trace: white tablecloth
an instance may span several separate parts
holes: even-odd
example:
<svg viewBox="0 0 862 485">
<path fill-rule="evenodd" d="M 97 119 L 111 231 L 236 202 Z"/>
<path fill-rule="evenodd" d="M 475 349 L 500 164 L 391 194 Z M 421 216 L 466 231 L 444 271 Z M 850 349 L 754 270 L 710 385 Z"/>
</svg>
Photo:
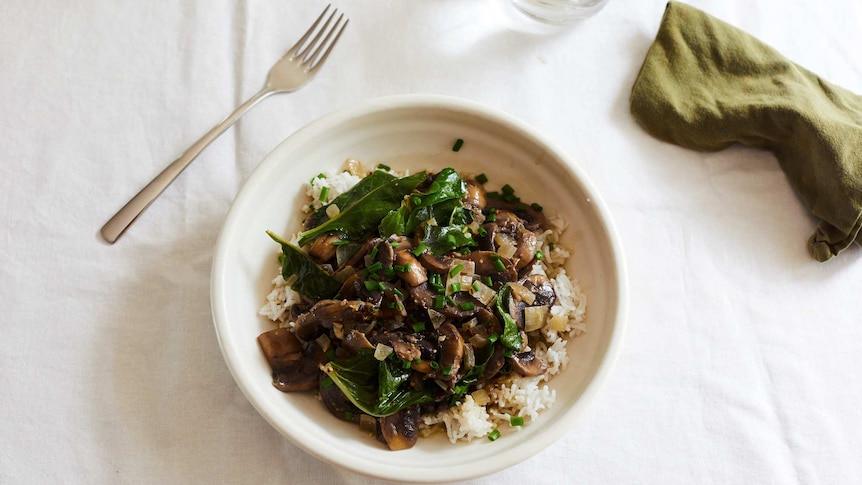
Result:
<svg viewBox="0 0 862 485">
<path fill-rule="evenodd" d="M 102 242 L 96 232 L 115 210 L 187 146 L 261 86 L 268 69 L 324 7 L 325 1 L 116 1 L 7 0 L 0 4 L 0 257 L 0 427 L 0 483 L 378 483 L 314 460 L 272 429 L 245 400 L 223 362 L 211 321 L 208 290 L 213 247 L 224 216 L 241 184 L 267 152 L 299 127 L 332 110 L 377 96 L 400 93 L 434 93 L 460 96 L 505 110 L 537 127 L 576 157 L 606 198 L 622 238 L 631 279 L 630 318 L 624 350 L 606 389 L 585 418 L 557 444 L 517 466 L 471 483 L 852 483 L 862 477 L 862 310 L 862 249 L 854 247 L 824 265 L 810 259 L 804 243 L 816 226 L 769 153 L 739 147 L 712 154 L 691 152 L 653 139 L 636 125 L 628 111 L 629 91 L 664 10 L 664 0 L 613 0 L 598 16 L 558 32 L 539 31 L 500 0 L 356 0 L 339 4 L 352 20 L 341 42 L 318 78 L 299 92 L 266 100 L 214 143 L 113 247 Z M 798 0 L 692 0 L 692 4 L 753 34 L 827 80 L 862 93 L 862 5 L 856 0 L 817 2 Z"/>
</svg>

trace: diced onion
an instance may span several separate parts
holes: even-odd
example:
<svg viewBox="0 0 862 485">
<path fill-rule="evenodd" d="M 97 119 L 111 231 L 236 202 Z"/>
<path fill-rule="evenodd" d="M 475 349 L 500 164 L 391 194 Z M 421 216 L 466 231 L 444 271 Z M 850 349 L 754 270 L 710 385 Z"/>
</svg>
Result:
<svg viewBox="0 0 862 485">
<path fill-rule="evenodd" d="M 490 395 L 486 389 L 478 389 L 471 394 L 475 403 L 480 406 L 486 406 L 490 401 Z"/>
<path fill-rule="evenodd" d="M 531 332 L 541 329 L 545 324 L 549 310 L 547 306 L 534 306 L 524 308 L 525 322 L 525 332 Z"/>
<path fill-rule="evenodd" d="M 333 333 L 335 337 L 339 339 L 343 339 L 344 338 L 343 325 L 339 323 L 333 323 Z"/>
<path fill-rule="evenodd" d="M 372 436 L 376 435 L 377 429 L 377 420 L 373 417 L 366 414 L 361 414 L 359 421 L 359 426 L 361 430 L 371 435 Z"/>
<path fill-rule="evenodd" d="M 463 357 L 464 369 L 467 371 L 475 367 L 475 354 L 472 346 L 469 343 L 465 342 L 463 344 Z"/>
<path fill-rule="evenodd" d="M 437 329 L 446 319 L 445 315 L 432 309 L 427 310 L 428 315 L 433 327 Z"/>
<path fill-rule="evenodd" d="M 322 334 L 321 336 L 316 339 L 315 340 L 321 349 L 325 352 L 329 350 L 331 343 L 331 341 L 326 334 Z"/>
<path fill-rule="evenodd" d="M 374 356 L 378 361 L 384 361 L 387 357 L 393 353 L 393 348 L 386 345 L 382 343 L 378 343 L 375 349 Z"/>
<path fill-rule="evenodd" d="M 477 291 L 471 284 L 470 289 L 470 294 L 484 305 L 488 305 L 496 296 L 496 292 L 492 289 L 480 281 L 476 280 L 474 284 L 478 289 Z"/>
<path fill-rule="evenodd" d="M 331 204 L 327 206 L 325 211 L 327 216 L 330 218 L 334 218 L 340 214 L 340 210 L 338 206 L 334 204 Z"/>
<path fill-rule="evenodd" d="M 517 248 L 512 245 L 507 243 L 503 243 L 498 246 L 497 253 L 502 257 L 507 259 L 511 259 L 515 255 Z"/>
<path fill-rule="evenodd" d="M 531 305 L 535 301 L 536 295 L 523 285 L 515 282 L 510 282 L 508 284 L 512 290 L 512 293 L 527 304 L 527 305 Z"/>
<path fill-rule="evenodd" d="M 475 262 L 473 261 L 455 258 L 452 261 L 451 267 L 453 268 L 458 265 L 461 265 L 461 271 L 458 273 L 465 275 L 475 275 Z"/>
<path fill-rule="evenodd" d="M 476 349 L 485 347 L 487 345 L 488 341 L 486 337 L 482 335 L 477 334 L 470 337 L 469 341 L 472 347 Z"/>
<path fill-rule="evenodd" d="M 568 324 L 568 318 L 563 315 L 555 315 L 550 319 L 549 329 L 559 332 L 565 331 Z"/>
</svg>

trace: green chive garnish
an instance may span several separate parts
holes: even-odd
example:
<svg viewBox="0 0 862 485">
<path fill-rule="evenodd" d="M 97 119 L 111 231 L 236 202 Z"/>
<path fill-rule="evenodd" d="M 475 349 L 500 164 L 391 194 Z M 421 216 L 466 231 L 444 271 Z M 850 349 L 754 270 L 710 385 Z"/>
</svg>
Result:
<svg viewBox="0 0 862 485">
<path fill-rule="evenodd" d="M 499 335 L 495 333 L 496 334 L 491 334 L 487 339 L 489 343 L 493 343 L 498 340 L 499 336 Z"/>
<path fill-rule="evenodd" d="M 505 184 L 502 188 L 501 190 L 503 194 L 507 194 L 509 195 L 514 194 L 514 190 L 509 184 Z"/>
<path fill-rule="evenodd" d="M 388 267 L 384 270 L 384 274 L 387 278 L 391 278 L 395 276 L 396 268 L 395 268 L 391 266 L 389 267 Z"/>
<path fill-rule="evenodd" d="M 346 245 L 351 243 L 348 241 L 342 240 L 339 240 L 332 242 L 332 245 L 336 247 Z"/>
<path fill-rule="evenodd" d="M 472 284 L 472 287 L 473 291 L 477 292 L 481 289 L 478 281 L 474 281 Z"/>
<path fill-rule="evenodd" d="M 493 287 L 493 281 L 490 276 L 488 276 L 485 278 L 485 282 L 488 287 Z"/>
<path fill-rule="evenodd" d="M 461 291 L 461 287 L 460 283 L 456 283 L 458 282 L 450 284 L 450 288 L 451 292 L 456 293 L 454 292 L 459 292 Z"/>
<path fill-rule="evenodd" d="M 435 296 L 433 303 L 433 308 L 436 309 L 440 309 L 444 307 L 445 305 L 445 301 L 443 297 L 441 296 Z"/>
<path fill-rule="evenodd" d="M 392 168 L 387 165 L 381 163 L 379 164 L 378 164 L 377 168 L 381 170 L 387 171 L 392 170 L 390 169 Z"/>
<path fill-rule="evenodd" d="M 543 252 L 541 250 L 537 250 L 535 256 L 536 260 L 540 260 L 539 261 L 543 260 L 544 256 Z"/>
<path fill-rule="evenodd" d="M 431 361 L 430 364 L 431 368 L 435 370 L 439 369 L 439 365 L 438 362 L 434 361 Z"/>
<path fill-rule="evenodd" d="M 463 139 L 459 138 L 455 141 L 455 142 L 452 148 L 452 151 L 457 152 L 460 150 L 463 145 L 464 141 Z"/>
<path fill-rule="evenodd" d="M 442 369 L 441 374 L 445 376 L 449 376 L 450 375 L 452 370 L 452 366 L 447 366 Z"/>
<path fill-rule="evenodd" d="M 510 417 L 510 422 L 511 426 L 523 426 L 524 424 L 524 418 L 520 416 L 514 416 Z"/>
<path fill-rule="evenodd" d="M 480 237 L 484 237 L 487 236 L 487 230 L 483 227 L 480 226 L 477 232 Z"/>
<path fill-rule="evenodd" d="M 376 246 L 375 246 L 371 249 L 370 254 L 371 259 L 374 259 L 378 253 L 379 252 L 379 248 Z"/>
<path fill-rule="evenodd" d="M 488 180 L 487 176 L 483 173 L 481 173 L 475 177 L 475 180 L 480 184 L 485 184 Z"/>
<path fill-rule="evenodd" d="M 500 432 L 500 431 L 495 429 L 486 437 L 491 441 L 495 441 L 500 438 L 501 433 Z"/>
<path fill-rule="evenodd" d="M 532 203 L 531 206 L 534 210 L 538 212 L 542 212 L 543 211 L 543 207 L 537 203 Z"/>
<path fill-rule="evenodd" d="M 326 202 L 328 201 L 328 197 L 329 187 L 323 186 L 320 191 L 319 200 Z"/>
<path fill-rule="evenodd" d="M 365 288 L 369 291 L 373 291 L 377 289 L 377 282 L 376 282 L 372 280 L 366 280 L 364 283 Z"/>
<path fill-rule="evenodd" d="M 419 256 L 424 252 L 426 248 L 426 244 L 422 241 L 413 252 L 414 255 L 418 257 Z"/>
<path fill-rule="evenodd" d="M 420 332 L 425 330 L 425 325 L 422 321 L 415 323 L 412 326 L 414 332 Z"/>
<path fill-rule="evenodd" d="M 449 273 L 449 277 L 453 277 L 459 274 L 463 268 L 463 264 L 458 264 L 452 268 Z"/>
<path fill-rule="evenodd" d="M 468 302 L 463 302 L 459 305 L 462 310 L 467 311 L 471 311 L 475 309 L 475 307 L 474 303 L 467 301 Z"/>
<path fill-rule="evenodd" d="M 397 288 L 392 287 L 392 292 L 398 296 L 398 297 L 403 298 L 404 296 L 404 294 Z"/>
<path fill-rule="evenodd" d="M 499 271 L 505 271 L 506 268 L 504 263 L 499 259 L 495 259 L 493 262 L 494 267 Z"/>
</svg>

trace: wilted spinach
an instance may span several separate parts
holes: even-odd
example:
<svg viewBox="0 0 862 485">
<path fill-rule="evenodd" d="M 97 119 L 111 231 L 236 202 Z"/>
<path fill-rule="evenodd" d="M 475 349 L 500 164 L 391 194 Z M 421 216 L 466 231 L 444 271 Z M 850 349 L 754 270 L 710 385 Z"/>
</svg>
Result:
<svg viewBox="0 0 862 485">
<path fill-rule="evenodd" d="M 386 215 L 400 206 L 405 196 L 413 191 L 427 177 L 424 171 L 400 179 L 379 170 L 361 180 L 356 186 L 337 197 L 328 205 L 336 205 L 340 212 L 332 218 L 323 219 L 319 210 L 310 216 L 312 224 L 317 223 L 313 228 L 300 233 L 299 245 L 304 246 L 323 234 L 336 233 L 341 240 L 354 242 L 362 239 L 377 229 L 381 221 Z M 325 217 L 325 208 L 321 208 Z"/>
<path fill-rule="evenodd" d="M 424 235 L 422 239 L 431 252 L 438 255 L 442 255 L 463 248 L 475 247 L 478 243 L 473 238 L 469 231 L 466 230 L 465 226 L 458 225 L 438 226 L 426 225 Z"/>
<path fill-rule="evenodd" d="M 326 373 L 352 403 L 365 413 L 377 417 L 388 416 L 412 405 L 433 401 L 433 393 L 428 390 L 418 391 L 404 385 L 409 375 L 409 371 L 400 367 L 397 362 L 379 361 L 374 357 L 373 349 L 362 349 L 352 357 L 344 360 L 333 360 L 322 369 Z"/>
<path fill-rule="evenodd" d="M 504 324 L 503 332 L 500 338 L 501 343 L 509 350 L 513 352 L 518 352 L 523 344 L 522 338 L 516 323 L 508 311 L 508 303 L 511 292 L 511 288 L 506 284 L 498 293 L 496 299 L 496 308 L 498 313 Z"/>
<path fill-rule="evenodd" d="M 271 231 L 267 231 L 268 236 L 281 245 L 283 254 L 282 259 L 282 275 L 286 280 L 294 275 L 298 276 L 290 288 L 306 297 L 315 300 L 331 298 L 337 294 L 340 289 L 341 285 L 338 281 L 313 261 L 300 249 L 279 237 Z"/>
</svg>

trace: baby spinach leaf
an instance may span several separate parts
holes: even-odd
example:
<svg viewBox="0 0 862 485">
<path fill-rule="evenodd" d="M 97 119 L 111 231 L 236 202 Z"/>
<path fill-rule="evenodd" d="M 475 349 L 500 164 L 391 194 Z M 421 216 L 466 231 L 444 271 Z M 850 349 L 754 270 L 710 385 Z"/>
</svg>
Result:
<svg viewBox="0 0 862 485">
<path fill-rule="evenodd" d="M 340 289 L 341 285 L 338 281 L 313 261 L 300 249 L 279 237 L 271 231 L 267 231 L 268 235 L 282 247 L 282 276 L 287 279 L 294 275 L 298 276 L 290 288 L 311 299 L 316 300 L 331 298 L 337 294 Z"/>
<path fill-rule="evenodd" d="M 399 179 L 381 171 L 375 171 L 349 190 L 335 199 L 332 203 L 338 206 L 340 212 L 335 216 L 325 220 L 315 227 L 300 234 L 299 245 L 304 246 L 319 236 L 328 233 L 337 233 L 342 240 L 354 242 L 360 240 L 377 229 L 381 221 L 389 212 L 397 209 L 401 205 L 402 199 L 426 178 L 425 172 L 419 172 L 413 175 Z"/>
<path fill-rule="evenodd" d="M 519 352 L 523 342 L 520 332 L 517 327 L 517 324 L 508 312 L 508 303 L 511 292 L 511 287 L 506 285 L 497 293 L 496 304 L 497 312 L 504 324 L 503 332 L 500 338 L 501 343 L 508 349 L 514 352 Z"/>
<path fill-rule="evenodd" d="M 374 358 L 373 349 L 362 349 L 352 357 L 342 360 L 333 360 L 322 369 L 342 391 L 348 399 L 362 411 L 376 417 L 388 416 L 414 404 L 429 402 L 433 400 L 433 393 L 428 390 L 418 391 L 403 385 L 409 376 L 409 370 L 399 369 L 400 366 L 385 361 L 381 362 Z"/>
<path fill-rule="evenodd" d="M 442 255 L 466 247 L 476 247 L 478 244 L 464 226 L 459 225 L 439 226 L 426 225 L 424 236 L 422 240 L 434 255 Z"/>
<path fill-rule="evenodd" d="M 444 168 L 435 177 L 427 191 L 411 198 L 417 207 L 427 207 L 448 200 L 459 200 L 466 194 L 466 185 L 457 172 L 452 168 Z"/>
</svg>

